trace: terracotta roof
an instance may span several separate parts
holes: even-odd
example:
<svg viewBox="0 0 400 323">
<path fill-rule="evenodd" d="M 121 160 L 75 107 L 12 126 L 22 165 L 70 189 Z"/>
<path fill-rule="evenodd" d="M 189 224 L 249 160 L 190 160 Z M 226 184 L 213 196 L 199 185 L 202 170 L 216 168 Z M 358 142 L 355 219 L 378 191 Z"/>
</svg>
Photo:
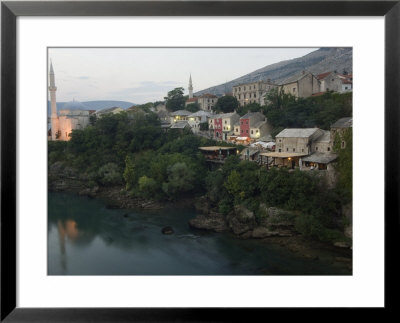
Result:
<svg viewBox="0 0 400 323">
<path fill-rule="evenodd" d="M 320 92 L 312 94 L 312 96 L 320 96 L 326 93 L 327 92 Z"/>
<path fill-rule="evenodd" d="M 317 75 L 317 78 L 318 80 L 323 79 L 328 76 L 328 75 L 332 73 L 333 72 L 327 72 Z"/>
<path fill-rule="evenodd" d="M 195 102 L 199 99 L 197 97 L 194 97 L 189 99 L 185 102 Z"/>
<path fill-rule="evenodd" d="M 217 98 L 217 96 L 209 93 L 206 93 L 200 96 L 198 97 L 207 98 Z"/>
</svg>

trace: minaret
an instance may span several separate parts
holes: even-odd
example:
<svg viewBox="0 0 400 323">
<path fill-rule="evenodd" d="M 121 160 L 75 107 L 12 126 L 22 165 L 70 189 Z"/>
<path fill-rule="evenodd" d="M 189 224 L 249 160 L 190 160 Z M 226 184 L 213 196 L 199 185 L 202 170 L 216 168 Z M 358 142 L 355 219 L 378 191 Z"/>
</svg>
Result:
<svg viewBox="0 0 400 323">
<path fill-rule="evenodd" d="M 50 68 L 49 78 L 50 82 L 49 89 L 50 94 L 51 106 L 51 128 L 52 140 L 56 140 L 56 134 L 59 130 L 59 121 L 57 113 L 56 98 L 56 92 L 57 88 L 55 85 L 55 77 L 53 67 L 51 61 Z"/>
<path fill-rule="evenodd" d="M 193 98 L 193 87 L 192 82 L 191 75 L 190 73 L 189 84 L 188 88 L 189 92 L 189 99 Z"/>
</svg>

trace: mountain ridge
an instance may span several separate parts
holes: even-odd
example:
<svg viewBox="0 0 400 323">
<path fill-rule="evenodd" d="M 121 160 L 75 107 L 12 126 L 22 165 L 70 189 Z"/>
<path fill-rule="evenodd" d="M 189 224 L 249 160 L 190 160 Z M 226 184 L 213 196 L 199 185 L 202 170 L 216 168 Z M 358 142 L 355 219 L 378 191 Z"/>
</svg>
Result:
<svg viewBox="0 0 400 323">
<path fill-rule="evenodd" d="M 352 47 L 324 47 L 300 57 L 279 62 L 265 66 L 228 82 L 207 88 L 194 93 L 196 95 L 200 95 L 206 93 L 210 93 L 216 95 L 222 95 L 226 93 L 232 92 L 232 86 L 268 79 L 276 83 L 280 83 L 291 76 L 296 74 L 304 70 L 306 70 L 314 74 L 319 74 L 330 71 L 336 71 L 340 73 L 344 71 L 352 74 Z"/>
</svg>

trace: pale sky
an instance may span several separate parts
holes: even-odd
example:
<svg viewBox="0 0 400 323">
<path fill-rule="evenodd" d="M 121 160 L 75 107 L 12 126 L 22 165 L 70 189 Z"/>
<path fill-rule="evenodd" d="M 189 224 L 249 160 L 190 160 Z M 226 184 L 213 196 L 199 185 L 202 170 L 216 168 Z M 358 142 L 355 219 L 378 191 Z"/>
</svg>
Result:
<svg viewBox="0 0 400 323">
<path fill-rule="evenodd" d="M 187 95 L 189 75 L 192 75 L 194 92 L 229 81 L 271 64 L 305 55 L 318 48 L 49 48 L 49 60 L 52 59 L 57 89 L 57 102 L 69 101 L 114 100 L 126 101 L 138 104 L 160 100 L 167 96 L 167 92 L 177 87 L 183 87 Z"/>
</svg>

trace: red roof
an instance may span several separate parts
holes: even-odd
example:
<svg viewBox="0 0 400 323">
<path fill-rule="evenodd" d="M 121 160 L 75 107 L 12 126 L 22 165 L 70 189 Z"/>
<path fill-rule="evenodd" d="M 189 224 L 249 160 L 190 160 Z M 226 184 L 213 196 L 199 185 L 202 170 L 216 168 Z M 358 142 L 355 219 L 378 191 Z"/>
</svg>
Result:
<svg viewBox="0 0 400 323">
<path fill-rule="evenodd" d="M 206 93 L 202 95 L 199 97 L 212 98 L 216 98 L 218 97 L 214 95 L 209 93 Z"/>
<path fill-rule="evenodd" d="M 194 97 L 189 99 L 185 102 L 196 102 L 198 98 L 197 97 Z"/>
<path fill-rule="evenodd" d="M 320 96 L 326 93 L 327 92 L 320 92 L 312 94 L 312 96 Z"/>
<path fill-rule="evenodd" d="M 323 79 L 328 76 L 328 75 L 332 73 L 333 72 L 327 72 L 317 75 L 317 78 L 318 80 Z"/>
</svg>

